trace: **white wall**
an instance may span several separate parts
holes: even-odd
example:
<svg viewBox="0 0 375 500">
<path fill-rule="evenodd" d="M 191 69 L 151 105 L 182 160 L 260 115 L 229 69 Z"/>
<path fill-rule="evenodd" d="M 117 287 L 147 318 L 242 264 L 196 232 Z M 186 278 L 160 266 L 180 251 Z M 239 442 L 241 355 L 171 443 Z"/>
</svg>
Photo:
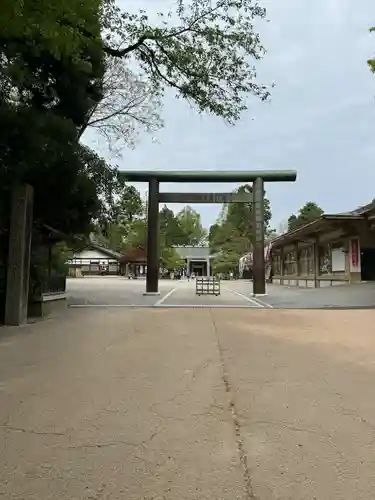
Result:
<svg viewBox="0 0 375 500">
<path fill-rule="evenodd" d="M 332 272 L 345 271 L 346 269 L 346 253 L 340 248 L 335 248 L 337 249 L 332 249 Z"/>
</svg>

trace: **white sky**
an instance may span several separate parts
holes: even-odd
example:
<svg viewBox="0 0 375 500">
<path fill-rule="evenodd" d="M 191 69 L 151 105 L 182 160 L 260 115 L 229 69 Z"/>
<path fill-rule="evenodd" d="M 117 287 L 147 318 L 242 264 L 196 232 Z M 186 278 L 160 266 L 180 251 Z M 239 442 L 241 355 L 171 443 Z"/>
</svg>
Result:
<svg viewBox="0 0 375 500">
<path fill-rule="evenodd" d="M 359 4 L 350 0 L 268 0 L 260 3 L 267 6 L 269 23 L 262 24 L 261 38 L 268 51 L 257 72 L 262 83 L 276 82 L 270 102 L 262 104 L 254 98 L 249 99 L 249 109 L 235 127 L 229 127 L 216 117 L 200 116 L 183 101 L 175 99 L 171 91 L 166 96 L 163 115 L 166 125 L 157 135 L 157 143 L 145 134 L 136 150 L 123 150 L 121 161 L 115 160 L 123 170 L 158 169 L 162 170 L 205 169 L 251 170 L 258 169 L 297 169 L 299 178 L 295 184 L 274 184 L 265 187 L 271 202 L 275 227 L 308 201 L 315 201 L 327 212 L 350 210 L 375 198 L 375 77 L 367 68 L 366 61 L 375 51 L 375 35 L 368 34 L 368 28 L 375 23 L 375 0 L 362 0 Z M 162 190 L 179 191 L 231 191 L 236 185 L 182 185 L 163 185 Z M 207 227 L 214 222 L 220 210 L 218 205 L 195 205 Z M 166 10 L 174 0 L 144 0 L 142 7 L 150 12 Z M 122 4 L 129 10 L 137 9 L 140 2 L 123 0 Z M 96 144 L 96 138 L 89 134 L 84 138 L 88 144 Z M 181 206 L 173 205 L 173 210 L 179 210 Z M 137 185 L 142 191 L 146 187 Z"/>
</svg>

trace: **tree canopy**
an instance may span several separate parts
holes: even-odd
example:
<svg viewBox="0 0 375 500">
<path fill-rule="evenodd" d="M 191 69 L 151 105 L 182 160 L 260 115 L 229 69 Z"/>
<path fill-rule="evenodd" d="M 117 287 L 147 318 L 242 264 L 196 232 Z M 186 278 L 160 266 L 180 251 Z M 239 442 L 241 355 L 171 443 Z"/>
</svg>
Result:
<svg viewBox="0 0 375 500">
<path fill-rule="evenodd" d="M 35 199 L 34 214 L 35 218 L 69 233 L 87 233 L 92 220 L 100 215 L 103 208 L 100 198 L 104 183 L 97 183 L 98 177 L 111 183 L 115 177 L 114 169 L 105 164 L 94 152 L 78 144 L 77 131 L 84 122 L 92 106 L 102 98 L 101 83 L 104 69 L 100 19 L 100 6 L 98 0 L 91 0 L 78 4 L 72 0 L 68 0 L 63 4 L 56 0 L 48 2 L 41 0 L 6 0 L 1 5 L 0 28 L 0 191 L 0 197 L 4 200 L 11 187 L 17 183 L 28 182 L 35 188 Z M 4 218 L 9 208 L 3 207 Z"/>
<path fill-rule="evenodd" d="M 200 215 L 198 212 L 188 205 L 187 205 L 177 214 L 176 219 L 180 229 L 180 235 L 178 239 L 179 245 L 188 246 L 198 246 L 204 244 L 206 241 L 207 235 L 207 231 L 202 225 Z"/>
<path fill-rule="evenodd" d="M 185 262 L 180 256 L 175 248 L 171 247 L 165 247 L 167 246 L 161 248 L 160 257 L 160 261 L 163 268 L 170 272 L 177 269 L 184 267 Z"/>
<path fill-rule="evenodd" d="M 147 243 L 147 214 L 146 205 L 142 200 L 139 192 L 135 187 L 124 184 L 117 191 L 116 198 L 111 200 L 107 214 L 103 219 L 98 219 L 95 228 L 94 237 L 98 243 L 118 252 L 128 252 L 139 246 L 145 247 Z M 161 259 L 167 269 L 172 269 L 178 267 L 176 263 L 180 263 L 181 260 L 173 248 L 177 246 L 196 246 L 204 243 L 208 232 L 202 227 L 199 214 L 188 205 L 176 215 L 165 204 L 159 211 L 159 243 Z"/>
<path fill-rule="evenodd" d="M 160 244 L 163 246 L 170 247 L 180 245 L 183 236 L 181 227 L 173 211 L 169 209 L 165 204 L 161 209 L 159 213 L 160 240 Z"/>
<path fill-rule="evenodd" d="M 264 85 L 256 83 L 256 70 L 253 63 L 262 58 L 265 52 L 254 26 L 255 20 L 265 18 L 266 10 L 253 0 L 177 0 L 176 9 L 158 13 L 158 21 L 152 22 L 146 11 L 142 9 L 137 13 L 122 11 L 116 4 L 115 0 L 107 0 L 103 7 L 103 21 L 105 34 L 104 51 L 110 56 L 123 59 L 127 62 L 134 61 L 156 89 L 162 91 L 166 86 L 174 89 L 178 95 L 186 99 L 197 107 L 199 111 L 212 113 L 223 118 L 231 123 L 235 122 L 246 108 L 245 98 L 249 93 L 264 100 L 269 96 L 269 89 Z"/>
<path fill-rule="evenodd" d="M 48 110 L 53 112 L 53 116 L 67 119 L 77 126 L 82 124 L 93 103 L 97 102 L 102 98 L 101 81 L 104 72 L 99 0 L 89 0 L 77 3 L 73 0 L 67 0 L 63 3 L 57 0 L 5 0 L 1 5 L 0 28 L 0 51 L 1 99 L 14 104 L 31 106 L 37 110 Z"/>
<path fill-rule="evenodd" d="M 297 229 L 302 226 L 312 222 L 322 216 L 324 212 L 322 208 L 318 206 L 315 202 L 307 202 L 299 211 L 297 215 L 294 214 L 289 217 L 288 222 L 288 231 L 291 231 Z"/>
<path fill-rule="evenodd" d="M 97 220 L 94 233 L 95 239 L 101 244 L 111 249 L 120 253 L 130 251 L 138 246 L 145 246 L 147 234 L 146 209 L 139 192 L 133 185 L 128 185 L 121 179 L 120 183 L 116 187 L 116 191 L 111 190 L 110 208 L 109 215 Z"/>
<path fill-rule="evenodd" d="M 161 12 L 154 23 L 143 9 L 133 13 L 121 11 L 114 0 L 87 0 L 78 3 L 74 0 L 4 0 L 1 5 L 0 35 L 0 197 L 4 201 L 13 185 L 27 181 L 35 187 L 35 218 L 72 234 L 88 234 L 93 222 L 108 226 L 119 223 L 114 209 L 116 196 L 123 190 L 116 168 L 108 164 L 94 152 L 78 141 L 87 126 L 97 127 L 114 144 L 123 136 L 123 145 L 134 145 L 139 125 L 151 131 L 159 127 L 159 101 L 165 88 L 171 88 L 202 112 L 212 113 L 234 124 L 246 107 L 246 97 L 251 94 L 265 100 L 269 93 L 267 87 L 257 83 L 254 64 L 265 53 L 254 26 L 255 20 L 265 18 L 265 11 L 255 0 L 177 0 L 177 10 Z M 176 217 L 181 230 L 179 244 L 194 245 L 204 241 L 206 234 L 200 223 L 198 214 L 189 208 Z M 6 220 L 7 210 L 2 205 L 0 212 Z M 140 218 L 131 222 L 140 227 Z"/>
<path fill-rule="evenodd" d="M 106 56 L 105 61 L 105 71 L 102 83 L 102 99 L 93 106 L 84 124 L 80 129 L 79 133 L 81 137 L 87 129 L 94 129 L 105 141 L 111 154 L 118 156 L 125 147 L 134 148 L 138 142 L 140 132 L 154 133 L 162 127 L 163 123 L 161 117 L 161 100 L 159 94 L 149 81 L 143 79 L 133 71 L 126 67 L 122 60 Z"/>
<path fill-rule="evenodd" d="M 233 203 L 225 204 L 222 208 L 221 214 L 217 222 L 211 226 L 209 233 L 209 244 L 211 253 L 216 255 L 213 265 L 215 272 L 223 272 L 236 271 L 238 268 L 238 262 L 240 257 L 252 249 L 254 241 L 253 212 L 253 203 Z M 267 234 L 270 230 L 270 222 L 272 214 L 269 200 L 265 196 L 264 203 L 265 229 Z M 253 189 L 251 185 L 246 184 L 239 187 L 235 192 L 244 192 L 251 193 Z"/>
</svg>

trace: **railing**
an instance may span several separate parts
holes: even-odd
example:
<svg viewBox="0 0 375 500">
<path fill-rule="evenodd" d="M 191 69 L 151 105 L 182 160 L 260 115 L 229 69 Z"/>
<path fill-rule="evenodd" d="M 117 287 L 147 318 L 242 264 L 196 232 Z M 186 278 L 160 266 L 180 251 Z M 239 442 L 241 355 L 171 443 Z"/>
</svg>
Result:
<svg viewBox="0 0 375 500">
<path fill-rule="evenodd" d="M 38 299 L 44 295 L 51 294 L 64 293 L 66 290 L 66 276 L 51 276 L 44 278 L 43 282 L 33 283 L 31 286 L 31 295 L 34 299 Z"/>
<path fill-rule="evenodd" d="M 65 292 L 66 288 L 66 277 L 64 276 L 50 276 L 43 282 L 42 287 L 42 292 L 43 294 L 52 293 L 60 293 Z"/>
</svg>

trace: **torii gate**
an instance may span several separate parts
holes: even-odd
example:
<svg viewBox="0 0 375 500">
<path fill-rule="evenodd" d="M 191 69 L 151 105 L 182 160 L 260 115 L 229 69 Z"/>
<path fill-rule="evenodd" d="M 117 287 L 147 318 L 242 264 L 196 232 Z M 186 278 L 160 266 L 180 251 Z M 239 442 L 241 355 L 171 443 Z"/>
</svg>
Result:
<svg viewBox="0 0 375 500">
<path fill-rule="evenodd" d="M 121 174 L 126 181 L 133 182 L 148 182 L 148 216 L 147 239 L 147 269 L 146 290 L 145 295 L 158 295 L 159 263 L 159 247 L 158 243 L 159 223 L 159 202 L 170 203 L 176 202 L 189 203 L 216 203 L 239 202 L 254 202 L 254 211 L 255 238 L 253 254 L 253 295 L 264 295 L 266 291 L 265 284 L 264 235 L 264 182 L 294 182 L 298 174 L 293 170 L 277 171 L 279 170 L 262 171 L 158 171 L 122 171 Z M 235 193 L 159 193 L 160 182 L 185 183 L 253 183 L 253 192 L 239 195 Z"/>
</svg>

